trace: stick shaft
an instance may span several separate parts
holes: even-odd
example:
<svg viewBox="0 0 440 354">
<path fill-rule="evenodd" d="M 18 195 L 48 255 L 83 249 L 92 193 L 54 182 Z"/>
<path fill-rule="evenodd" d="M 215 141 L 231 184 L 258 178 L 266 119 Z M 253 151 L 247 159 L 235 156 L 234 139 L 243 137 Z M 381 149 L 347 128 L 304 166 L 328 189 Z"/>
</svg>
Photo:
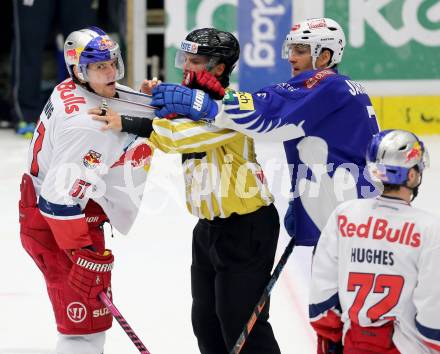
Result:
<svg viewBox="0 0 440 354">
<path fill-rule="evenodd" d="M 98 294 L 100 299 L 109 310 L 113 316 L 118 322 L 122 328 L 134 344 L 141 354 L 151 354 L 139 338 L 113 303 L 105 293 L 102 292 Z"/>
<path fill-rule="evenodd" d="M 251 316 L 240 335 L 236 342 L 234 346 L 230 351 L 230 354 L 239 354 L 249 335 L 254 325 L 262 311 L 278 278 L 286 263 L 294 247 L 294 238 L 292 237 L 287 246 L 276 267 L 273 272 L 272 276 L 264 290 L 262 295 L 254 308 Z"/>
</svg>

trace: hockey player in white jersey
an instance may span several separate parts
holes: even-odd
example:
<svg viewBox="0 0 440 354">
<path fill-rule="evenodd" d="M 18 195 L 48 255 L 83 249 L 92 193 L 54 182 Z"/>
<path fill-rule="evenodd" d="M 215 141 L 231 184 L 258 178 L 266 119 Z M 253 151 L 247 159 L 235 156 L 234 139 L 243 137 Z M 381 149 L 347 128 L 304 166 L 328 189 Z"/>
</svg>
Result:
<svg viewBox="0 0 440 354">
<path fill-rule="evenodd" d="M 423 143 L 412 133 L 401 130 L 387 130 L 374 135 L 367 151 L 367 163 L 372 178 L 382 182 L 384 187 L 382 195 L 374 199 L 364 199 L 345 202 L 335 209 L 321 235 L 313 260 L 309 312 L 311 324 L 318 334 L 318 353 L 383 354 L 415 354 L 440 352 L 440 287 L 438 283 L 438 271 L 440 267 L 440 223 L 438 217 L 414 207 L 410 203 L 415 197 L 422 180 L 422 175 L 428 164 L 428 155 Z M 343 341 L 344 349 L 334 343 Z"/>
<path fill-rule="evenodd" d="M 21 198 L 19 204 L 22 244 L 44 275 L 50 300 L 52 304 L 59 334 L 56 350 L 58 354 L 99 354 L 103 352 L 105 332 L 112 325 L 112 315 L 98 299 L 98 294 L 104 290 L 111 297 L 110 282 L 114 258 L 111 251 L 105 248 L 102 224 L 107 221 L 122 233 L 128 232 L 137 214 L 152 153 L 152 149 L 145 140 L 130 134 L 101 131 L 102 123 L 89 119 L 88 110 L 101 105 L 103 115 L 108 108 L 129 116 L 149 117 L 151 111 L 145 108 L 151 98 L 115 83 L 124 76 L 124 67 L 118 44 L 112 40 L 99 28 L 92 27 L 70 33 L 65 43 L 64 53 L 67 66 L 71 77 L 56 86 L 42 112 L 30 146 L 27 171 L 23 176 L 21 186 Z"/>
</svg>

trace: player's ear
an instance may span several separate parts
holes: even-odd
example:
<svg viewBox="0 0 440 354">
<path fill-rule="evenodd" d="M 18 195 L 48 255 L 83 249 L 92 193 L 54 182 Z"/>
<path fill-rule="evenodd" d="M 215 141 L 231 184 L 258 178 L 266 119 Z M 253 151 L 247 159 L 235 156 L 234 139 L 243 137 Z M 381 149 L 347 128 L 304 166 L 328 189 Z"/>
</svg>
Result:
<svg viewBox="0 0 440 354">
<path fill-rule="evenodd" d="M 223 63 L 219 63 L 221 64 L 217 64 L 211 71 L 211 72 L 214 76 L 218 78 L 218 77 L 222 76 L 225 70 L 225 64 Z"/>
<path fill-rule="evenodd" d="M 412 187 L 417 185 L 419 182 L 420 177 L 420 173 L 415 168 L 411 168 L 410 170 L 409 168 L 407 180 L 408 185 Z"/>
<path fill-rule="evenodd" d="M 317 59 L 316 64 L 317 68 L 326 68 L 329 64 L 331 60 L 332 54 L 332 52 L 331 51 L 327 49 L 323 49 L 321 52 L 321 53 Z"/>
<path fill-rule="evenodd" d="M 78 74 L 78 67 L 75 65 L 73 65 L 72 68 L 73 68 L 73 72 L 77 80 L 78 80 L 82 83 L 85 83 L 85 81 L 79 79 Z"/>
</svg>

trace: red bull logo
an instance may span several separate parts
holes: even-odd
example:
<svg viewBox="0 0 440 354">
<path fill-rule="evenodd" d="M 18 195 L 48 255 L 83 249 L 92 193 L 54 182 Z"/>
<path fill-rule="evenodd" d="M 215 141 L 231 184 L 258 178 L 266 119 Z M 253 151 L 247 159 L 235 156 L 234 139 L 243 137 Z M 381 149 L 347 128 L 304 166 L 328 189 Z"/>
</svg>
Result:
<svg viewBox="0 0 440 354">
<path fill-rule="evenodd" d="M 74 60 L 78 59 L 77 58 L 77 54 L 75 49 L 70 49 L 72 50 L 69 50 L 66 52 L 67 56 L 73 59 Z"/>
<path fill-rule="evenodd" d="M 421 158 L 422 152 L 422 148 L 419 142 L 415 142 L 413 145 L 412 149 L 407 153 L 406 158 L 406 162 L 412 161 L 412 160 Z"/>
<path fill-rule="evenodd" d="M 120 157 L 118 161 L 114 163 L 111 167 L 121 166 L 127 163 L 131 163 L 131 166 L 135 168 L 148 165 L 150 162 L 152 153 L 152 149 L 146 144 L 141 144 L 128 150 Z"/>
<path fill-rule="evenodd" d="M 93 169 L 97 167 L 101 162 L 101 154 L 95 151 L 91 150 L 89 150 L 89 152 L 85 155 L 83 159 L 83 163 L 86 168 Z"/>
<path fill-rule="evenodd" d="M 115 43 L 111 39 L 107 37 L 103 37 L 99 43 L 99 48 L 100 50 L 111 49 L 115 46 Z"/>
<path fill-rule="evenodd" d="M 66 51 L 66 53 L 67 57 L 74 61 L 80 60 L 79 59 L 79 58 L 84 48 L 80 47 L 72 49 Z"/>
</svg>

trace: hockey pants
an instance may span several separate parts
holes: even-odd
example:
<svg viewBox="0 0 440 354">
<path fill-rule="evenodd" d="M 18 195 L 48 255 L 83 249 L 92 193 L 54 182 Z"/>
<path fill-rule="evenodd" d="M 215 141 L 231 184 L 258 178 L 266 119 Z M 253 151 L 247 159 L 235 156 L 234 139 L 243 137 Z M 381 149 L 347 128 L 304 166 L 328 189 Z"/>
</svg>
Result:
<svg viewBox="0 0 440 354">
<path fill-rule="evenodd" d="M 93 307 L 85 303 L 79 295 L 66 283 L 71 266 L 71 261 L 63 250 L 59 248 L 48 225 L 37 207 L 35 191 L 30 176 L 25 174 L 22 179 L 21 190 L 21 198 L 19 203 L 20 223 L 20 235 L 22 244 L 24 248 L 34 261 L 44 276 L 49 297 L 53 308 L 58 330 L 61 334 L 72 335 L 92 334 L 104 331 L 110 328 L 112 324 L 112 316 L 104 305 L 97 307 Z M 98 222 L 89 225 L 89 233 L 98 252 L 104 250 L 104 237 L 102 227 Z M 105 219 L 102 209 L 93 201 L 89 201 L 84 211 L 88 220 L 101 220 Z"/>
<path fill-rule="evenodd" d="M 344 354 L 401 354 L 392 341 L 393 329 L 393 323 L 390 322 L 380 327 L 361 327 L 352 322 L 351 326 L 345 335 L 344 344 Z"/>
<path fill-rule="evenodd" d="M 193 258 L 191 270 L 191 279 L 193 303 L 192 308 L 192 325 L 202 354 L 226 354 L 232 348 L 248 320 L 269 279 L 274 260 L 279 232 L 279 219 L 275 206 L 269 205 L 247 215 L 233 215 L 224 219 L 217 218 L 211 221 L 199 220 L 193 232 Z M 243 354 L 278 354 L 280 351 L 269 322 L 269 301 L 260 315 L 241 352 Z"/>
</svg>

